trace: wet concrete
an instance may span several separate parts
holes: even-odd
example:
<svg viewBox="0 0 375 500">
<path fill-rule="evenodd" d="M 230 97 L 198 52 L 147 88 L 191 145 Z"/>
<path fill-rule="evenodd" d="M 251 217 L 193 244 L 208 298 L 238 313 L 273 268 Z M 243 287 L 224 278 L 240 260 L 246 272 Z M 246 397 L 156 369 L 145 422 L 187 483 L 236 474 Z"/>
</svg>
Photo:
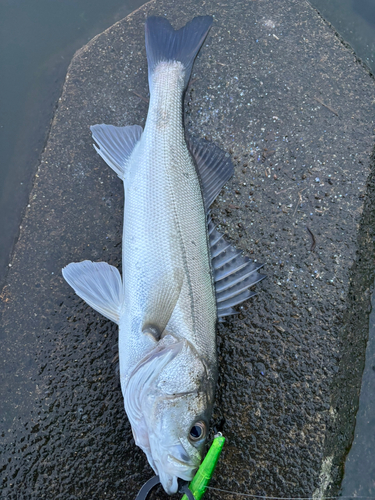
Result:
<svg viewBox="0 0 375 500">
<path fill-rule="evenodd" d="M 352 438 L 366 344 L 374 262 L 373 229 L 374 180 L 372 176 L 374 80 L 309 5 L 298 1 L 205 2 L 203 6 L 166 0 L 149 3 L 102 34 L 78 52 L 72 62 L 30 198 L 2 297 L 2 324 L 0 342 L 2 383 L 1 387 L 2 497 L 8 499 L 105 499 L 134 498 L 140 486 L 152 473 L 142 452 L 135 447 L 124 411 L 116 364 L 117 328 L 83 303 L 62 279 L 61 268 L 72 260 L 103 260 L 121 268 L 122 184 L 94 152 L 88 126 L 102 122 L 118 125 L 144 124 L 147 111 L 147 72 L 142 22 L 148 14 L 167 15 L 177 28 L 198 14 L 213 14 L 216 20 L 194 68 L 186 99 L 186 126 L 191 133 L 213 141 L 232 154 L 236 172 L 213 207 L 213 219 L 230 240 L 253 257 L 265 263 L 268 277 L 259 287 L 259 296 L 244 305 L 239 315 L 218 328 L 220 376 L 212 429 L 223 431 L 228 440 L 212 485 L 229 491 L 282 497 L 331 495 L 337 492 L 344 458 Z M 205 498 L 237 498 L 229 494 L 210 490 Z M 159 489 L 152 497 L 166 498 Z"/>
</svg>

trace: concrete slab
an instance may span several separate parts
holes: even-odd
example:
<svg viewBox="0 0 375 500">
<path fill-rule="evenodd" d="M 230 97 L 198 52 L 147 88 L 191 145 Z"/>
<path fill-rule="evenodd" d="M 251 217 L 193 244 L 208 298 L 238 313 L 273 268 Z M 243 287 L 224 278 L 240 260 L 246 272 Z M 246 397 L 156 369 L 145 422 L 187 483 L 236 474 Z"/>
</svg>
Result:
<svg viewBox="0 0 375 500">
<path fill-rule="evenodd" d="M 244 305 L 239 315 L 218 328 L 220 376 L 212 429 L 223 431 L 228 440 L 212 486 L 233 492 L 282 497 L 315 497 L 336 494 L 344 457 L 352 437 L 365 349 L 374 262 L 372 205 L 374 194 L 372 147 L 374 131 L 374 81 L 308 3 L 297 1 L 207 1 L 200 5 L 163 0 L 146 5 L 82 47 L 72 61 L 35 182 L 5 286 L 2 292 L 1 383 L 2 497 L 9 499 L 134 498 L 141 484 L 153 474 L 142 452 L 135 447 L 124 411 L 116 366 L 117 328 L 83 304 L 62 279 L 61 268 L 69 262 L 86 259 L 103 260 L 121 268 L 122 184 L 94 152 L 88 126 L 102 121 L 116 125 L 145 124 L 148 92 L 143 23 L 148 14 L 165 15 L 178 27 L 198 14 L 214 14 L 215 23 L 196 63 L 186 98 L 186 122 L 189 132 L 215 142 L 233 155 L 235 174 L 213 207 L 213 220 L 232 242 L 256 259 L 265 262 L 268 278 L 260 287 L 258 296 Z M 205 498 L 236 498 L 231 494 L 209 490 Z M 160 489 L 152 498 L 165 498 Z"/>
</svg>

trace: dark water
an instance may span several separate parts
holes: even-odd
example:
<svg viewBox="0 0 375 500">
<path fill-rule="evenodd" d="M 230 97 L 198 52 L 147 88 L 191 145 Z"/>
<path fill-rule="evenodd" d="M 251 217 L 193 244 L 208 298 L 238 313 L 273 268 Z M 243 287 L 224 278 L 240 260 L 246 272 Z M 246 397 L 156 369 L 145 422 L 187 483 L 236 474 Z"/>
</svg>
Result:
<svg viewBox="0 0 375 500">
<path fill-rule="evenodd" d="M 342 495 L 359 497 L 362 496 L 371 496 L 375 498 L 375 296 L 372 297 L 372 312 L 370 318 L 370 333 L 366 353 L 366 365 L 363 375 L 360 399 L 356 422 L 355 436 L 353 444 L 346 461 L 344 479 L 342 485 Z"/>
<path fill-rule="evenodd" d="M 32 179 L 35 174 L 39 156 L 43 148 L 57 101 L 61 91 L 67 68 L 75 51 L 96 35 L 143 4 L 142 0 L 0 0 L 0 184 L 0 284 L 2 284 L 9 260 L 9 256 L 17 236 L 21 218 L 28 199 Z"/>
<path fill-rule="evenodd" d="M 332 24 L 346 42 L 352 46 L 356 53 L 375 74 L 375 0 L 309 0 L 312 5 L 320 12 L 322 16 Z"/>
</svg>

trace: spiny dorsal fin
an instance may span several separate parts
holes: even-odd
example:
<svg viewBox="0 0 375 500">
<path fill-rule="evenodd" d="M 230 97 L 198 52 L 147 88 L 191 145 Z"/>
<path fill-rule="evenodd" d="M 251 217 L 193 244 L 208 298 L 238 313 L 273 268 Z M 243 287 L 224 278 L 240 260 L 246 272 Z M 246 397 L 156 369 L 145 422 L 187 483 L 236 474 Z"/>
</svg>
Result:
<svg viewBox="0 0 375 500">
<path fill-rule="evenodd" d="M 142 127 L 137 125 L 118 127 L 112 125 L 98 124 L 90 127 L 93 138 L 99 146 L 99 149 L 94 143 L 94 147 L 97 152 L 103 159 L 117 174 L 123 181 L 124 178 L 125 168 L 127 161 L 140 138 L 143 131 Z"/>
<path fill-rule="evenodd" d="M 236 249 L 225 240 L 222 234 L 217 231 L 212 222 L 211 218 L 208 218 L 208 232 L 210 244 L 212 269 L 214 275 L 218 315 L 219 321 L 222 317 L 236 313 L 232 306 L 238 305 L 256 294 L 249 289 L 260 281 L 266 277 L 259 273 L 259 269 L 263 267 L 263 264 L 256 263 L 247 257 L 241 255 L 242 252 Z"/>
<path fill-rule="evenodd" d="M 119 324 L 120 313 L 123 303 L 123 293 L 122 280 L 119 271 L 114 267 L 104 262 L 92 262 L 87 260 L 79 263 L 71 263 L 62 270 L 63 277 L 81 298 L 89 305 L 102 315 L 118 324 Z"/>
<path fill-rule="evenodd" d="M 187 141 L 189 149 L 195 161 L 201 182 L 206 213 L 226 182 L 234 174 L 234 168 L 229 155 L 214 144 L 202 139 L 198 140 L 193 138 L 188 138 Z"/>
</svg>

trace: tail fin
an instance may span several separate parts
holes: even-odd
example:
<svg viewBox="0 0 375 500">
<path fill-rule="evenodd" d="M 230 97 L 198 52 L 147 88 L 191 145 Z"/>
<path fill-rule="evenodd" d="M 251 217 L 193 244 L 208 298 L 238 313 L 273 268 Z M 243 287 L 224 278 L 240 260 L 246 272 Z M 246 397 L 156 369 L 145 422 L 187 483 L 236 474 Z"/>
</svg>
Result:
<svg viewBox="0 0 375 500">
<path fill-rule="evenodd" d="M 155 68 L 160 62 L 167 61 L 178 61 L 182 63 L 185 68 L 185 88 L 189 80 L 193 63 L 196 56 L 208 33 L 213 21 L 212 16 L 200 16 L 193 19 L 182 28 L 178 30 L 174 30 L 168 20 L 162 17 L 151 17 L 147 18 L 145 25 L 146 53 L 147 52 L 149 80 Z"/>
</svg>

